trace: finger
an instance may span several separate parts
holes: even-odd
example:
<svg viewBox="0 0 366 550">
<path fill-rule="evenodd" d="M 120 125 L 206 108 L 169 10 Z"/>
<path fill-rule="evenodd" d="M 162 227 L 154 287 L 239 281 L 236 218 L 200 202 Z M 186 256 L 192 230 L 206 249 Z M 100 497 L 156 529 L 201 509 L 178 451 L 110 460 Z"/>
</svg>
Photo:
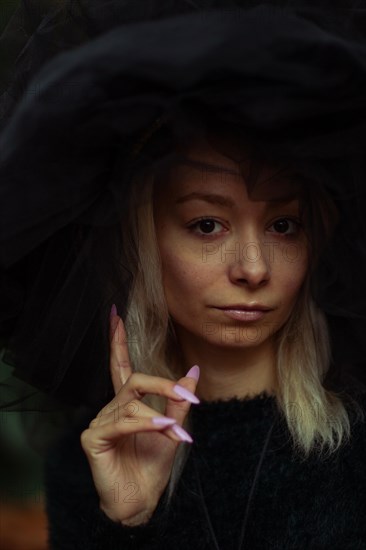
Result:
<svg viewBox="0 0 366 550">
<path fill-rule="evenodd" d="M 163 378 L 153 377 L 140 373 L 134 373 L 128 383 L 126 384 L 115 398 L 98 412 L 97 416 L 91 422 L 89 426 L 91 428 L 108 424 L 112 419 L 117 422 L 122 418 L 131 418 L 125 421 L 135 422 L 135 417 L 140 416 L 147 416 L 152 417 L 157 415 L 162 416 L 157 411 L 150 407 L 141 400 L 143 396 L 149 393 L 146 389 L 146 381 L 150 382 L 150 393 L 154 393 L 161 395 L 171 394 L 171 386 L 173 382 Z M 192 439 L 172 417 L 173 423 L 165 424 L 163 428 L 166 428 L 165 434 L 175 441 L 187 441 L 192 442 Z M 140 388 L 137 390 L 137 398 L 131 401 L 126 401 L 127 389 L 129 385 L 132 388 Z M 174 389 L 176 385 L 173 386 L 173 396 L 172 400 L 179 399 L 183 403 L 185 399 L 175 394 Z M 159 380 L 167 389 L 154 388 Z M 180 417 L 178 413 L 177 415 L 182 425 L 185 416 Z M 189 410 L 185 407 L 184 414 Z M 167 419 L 166 416 L 161 418 Z"/>
<path fill-rule="evenodd" d="M 81 440 L 84 451 L 95 456 L 111 448 L 120 440 L 121 436 L 125 436 L 141 432 L 154 432 L 159 431 L 170 439 L 176 443 L 184 441 L 172 431 L 172 434 L 167 434 L 167 425 L 166 421 L 170 421 L 171 426 L 175 423 L 175 419 L 168 419 L 162 415 L 154 414 L 151 416 L 125 417 L 120 418 L 118 421 L 112 420 L 107 423 L 102 425 L 98 425 L 93 421 L 90 423 L 89 428 L 83 431 L 81 435 Z M 154 419 L 158 418 L 160 423 L 163 418 L 164 424 L 154 423 Z"/>
<path fill-rule="evenodd" d="M 116 395 L 118 393 L 129 377 L 133 373 L 130 364 L 127 341 L 127 336 L 122 319 L 117 314 L 113 314 L 115 310 L 112 305 L 110 320 L 110 370 L 113 387 Z"/>
<path fill-rule="evenodd" d="M 193 393 L 186 389 L 175 381 L 161 377 L 148 375 L 140 372 L 133 372 L 121 390 L 119 395 L 115 397 L 112 401 L 124 400 L 124 402 L 136 399 L 141 399 L 147 394 L 153 394 L 165 397 L 177 402 L 181 402 L 187 400 L 198 405 L 199 400 Z"/>
<path fill-rule="evenodd" d="M 113 400 L 99 411 L 97 415 L 92 421 L 93 427 L 100 426 L 108 423 L 113 420 L 116 422 L 124 418 L 130 417 L 129 422 L 134 422 L 134 418 L 139 416 L 150 417 L 157 416 L 161 413 L 159 413 L 148 405 L 137 399 L 136 400 L 124 402 Z"/>
<path fill-rule="evenodd" d="M 187 401 L 178 402 L 169 398 L 168 398 L 165 411 L 165 415 L 172 418 L 175 418 L 181 427 L 190 409 L 191 403 Z M 185 376 L 178 380 L 178 384 L 182 386 L 193 393 L 195 393 L 197 388 L 198 381 L 199 380 L 189 376 Z M 199 377 L 200 372 L 197 364 L 198 369 L 195 370 Z"/>
<path fill-rule="evenodd" d="M 102 409 L 90 423 L 88 428 L 93 429 L 98 428 L 109 424 L 112 422 L 124 422 L 133 424 L 138 422 L 141 417 L 153 419 L 153 418 L 158 419 L 156 423 L 164 432 L 169 438 L 179 442 L 184 441 L 192 442 L 190 436 L 182 433 L 178 434 L 170 428 L 176 423 L 175 419 L 164 416 L 143 402 L 136 400 L 119 406 L 112 402 Z"/>
</svg>

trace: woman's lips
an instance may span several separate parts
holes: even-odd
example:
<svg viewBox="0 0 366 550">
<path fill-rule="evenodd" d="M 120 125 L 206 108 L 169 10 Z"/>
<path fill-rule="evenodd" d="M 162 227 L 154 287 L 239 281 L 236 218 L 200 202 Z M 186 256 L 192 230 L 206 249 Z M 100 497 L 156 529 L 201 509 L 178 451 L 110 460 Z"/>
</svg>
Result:
<svg viewBox="0 0 366 550">
<path fill-rule="evenodd" d="M 232 309 L 216 308 L 221 310 L 225 315 L 233 319 L 243 321 L 255 321 L 260 319 L 266 315 L 270 310 L 265 311 L 261 310 L 242 310 L 244 309 L 238 310 Z"/>
</svg>

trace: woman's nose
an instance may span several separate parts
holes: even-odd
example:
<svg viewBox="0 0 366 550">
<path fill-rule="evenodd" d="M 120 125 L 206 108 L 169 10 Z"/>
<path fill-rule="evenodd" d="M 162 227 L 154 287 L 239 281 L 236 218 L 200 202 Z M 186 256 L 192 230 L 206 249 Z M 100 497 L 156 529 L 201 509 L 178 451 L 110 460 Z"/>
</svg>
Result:
<svg viewBox="0 0 366 550">
<path fill-rule="evenodd" d="M 265 244 L 258 241 L 239 241 L 235 243 L 235 255 L 226 256 L 230 259 L 229 275 L 232 282 L 236 282 L 244 283 L 253 288 L 265 284 L 269 281 L 271 273 L 270 264 L 270 251 L 266 250 Z"/>
</svg>

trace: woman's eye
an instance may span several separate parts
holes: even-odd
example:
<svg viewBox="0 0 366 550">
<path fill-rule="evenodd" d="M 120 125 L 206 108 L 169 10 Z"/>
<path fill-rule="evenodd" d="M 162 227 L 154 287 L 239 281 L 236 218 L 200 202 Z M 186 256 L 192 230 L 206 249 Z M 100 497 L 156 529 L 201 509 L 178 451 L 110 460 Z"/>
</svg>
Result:
<svg viewBox="0 0 366 550">
<path fill-rule="evenodd" d="M 275 221 L 270 227 L 273 227 L 275 232 L 282 234 L 286 236 L 296 235 L 300 231 L 301 223 L 300 221 L 287 218 L 282 218 Z"/>
<path fill-rule="evenodd" d="M 302 225 L 300 221 L 289 218 L 280 218 L 273 223 L 270 227 L 274 230 L 269 232 L 273 233 L 277 233 L 286 236 L 294 236 L 298 234 Z M 188 230 L 202 236 L 208 236 L 220 234 L 220 231 L 214 232 L 215 224 L 222 227 L 223 225 L 222 223 L 212 218 L 201 218 L 188 225 Z"/>
<path fill-rule="evenodd" d="M 212 232 L 215 226 L 215 224 L 221 225 L 222 226 L 221 222 L 219 222 L 216 220 L 212 218 L 202 218 L 188 225 L 188 229 L 193 232 L 197 232 L 195 230 L 197 227 L 203 233 L 199 233 L 199 234 L 208 235 L 217 234 Z"/>
</svg>

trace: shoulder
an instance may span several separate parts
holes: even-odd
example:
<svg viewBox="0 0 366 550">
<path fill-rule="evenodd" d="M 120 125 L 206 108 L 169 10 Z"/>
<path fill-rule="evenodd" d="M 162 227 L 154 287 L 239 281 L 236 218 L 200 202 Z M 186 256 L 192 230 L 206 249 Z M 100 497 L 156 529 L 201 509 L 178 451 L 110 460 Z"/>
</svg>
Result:
<svg viewBox="0 0 366 550">
<path fill-rule="evenodd" d="M 358 386 L 356 379 L 354 384 L 343 390 L 338 396 L 340 397 L 346 408 L 348 415 L 350 427 L 350 435 L 346 449 L 346 456 L 353 462 L 355 466 L 358 461 L 363 471 L 364 470 L 363 465 L 366 464 L 366 389 L 361 382 Z"/>
<path fill-rule="evenodd" d="M 364 373 L 362 377 L 355 375 L 355 367 L 349 364 L 342 364 L 337 371 L 333 371 L 333 374 L 327 375 L 327 381 L 325 384 L 325 388 L 330 391 L 340 399 L 346 408 L 349 415 L 350 422 L 355 425 L 363 424 L 363 416 L 366 415 L 366 364 L 362 365 Z"/>
</svg>

